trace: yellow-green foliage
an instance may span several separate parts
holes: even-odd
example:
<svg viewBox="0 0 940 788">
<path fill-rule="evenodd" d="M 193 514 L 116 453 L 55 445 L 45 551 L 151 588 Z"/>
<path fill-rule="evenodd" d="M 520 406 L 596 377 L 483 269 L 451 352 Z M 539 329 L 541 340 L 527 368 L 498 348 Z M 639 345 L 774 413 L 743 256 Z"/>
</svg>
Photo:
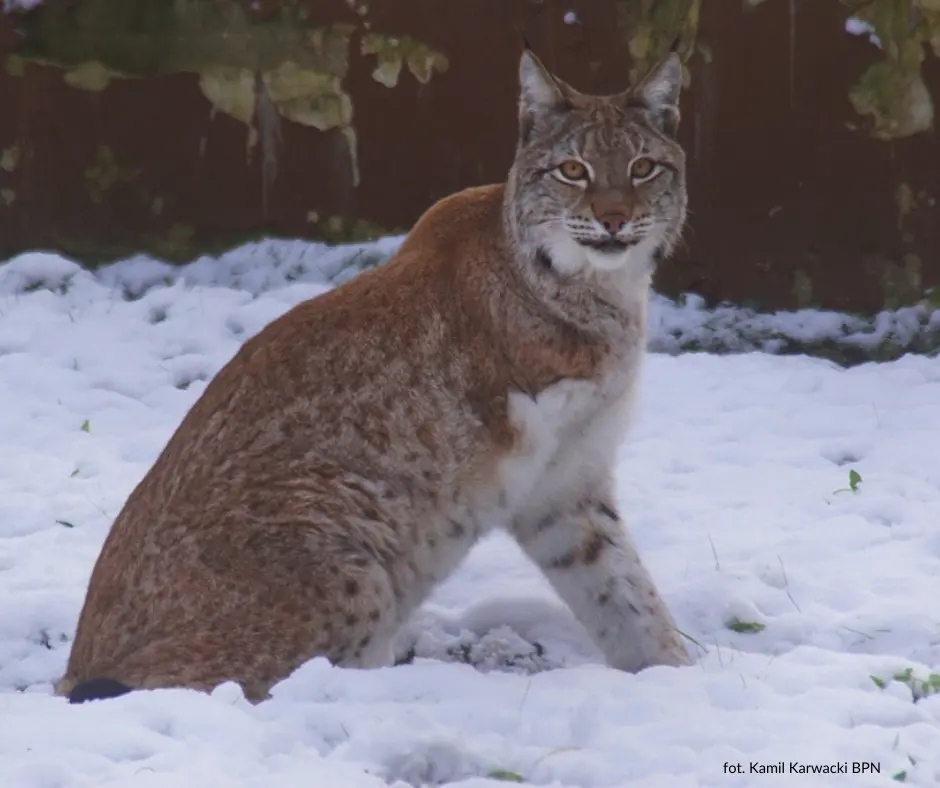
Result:
<svg viewBox="0 0 940 788">
<path fill-rule="evenodd" d="M 260 135 L 275 127 L 278 117 L 322 130 L 339 129 L 349 147 L 352 185 L 358 185 L 359 174 L 352 99 L 343 85 L 349 67 L 351 24 L 316 25 L 305 2 L 284 2 L 278 12 L 260 22 L 253 20 L 239 0 L 208 2 L 204 0 L 85 0 L 77 5 L 49 4 L 38 14 L 26 17 L 26 38 L 15 54 L 8 57 L 5 66 L 9 74 L 21 77 L 26 61 L 62 67 L 65 82 L 76 89 L 101 91 L 113 80 L 185 72 L 198 75 L 200 88 L 215 110 L 229 115 L 248 125 L 247 153 L 249 157 Z M 404 64 L 423 84 L 450 66 L 447 57 L 414 38 L 367 32 L 362 37 L 362 54 L 377 56 L 376 80 L 393 87 Z M 268 144 L 267 157 L 277 153 Z"/>
<path fill-rule="evenodd" d="M 6 70 L 12 75 L 22 75 L 24 63 L 30 61 L 61 67 L 66 83 L 77 89 L 101 91 L 113 80 L 186 72 L 198 75 L 200 88 L 215 110 L 228 114 L 249 126 L 249 155 L 258 135 L 254 127 L 262 91 L 266 91 L 266 105 L 281 117 L 322 130 L 339 128 L 349 145 L 353 184 L 359 183 L 352 101 L 342 85 L 348 70 L 349 40 L 354 28 L 350 25 L 314 26 L 304 3 L 285 3 L 278 13 L 263 22 L 253 22 L 240 2 L 204 2 L 194 0 L 86 0 L 74 6 L 50 3 L 39 14 L 26 17 L 26 37 L 15 56 L 7 57 Z"/>
<path fill-rule="evenodd" d="M 376 81 L 388 87 L 393 87 L 397 84 L 402 65 L 405 64 L 418 81 L 424 84 L 429 82 L 435 70 L 442 73 L 449 69 L 449 60 L 445 55 L 432 49 L 425 44 L 409 36 L 392 36 L 376 33 L 367 33 L 362 36 L 361 49 L 362 55 L 375 55 L 379 63 L 371 75 Z"/>
<path fill-rule="evenodd" d="M 872 121 L 872 135 L 880 139 L 900 138 L 928 130 L 933 126 L 934 110 L 932 98 L 923 80 L 921 68 L 925 55 L 925 43 L 931 47 L 935 55 L 940 53 L 940 0 L 842 0 L 855 16 L 872 25 L 884 51 L 883 59 L 868 68 L 849 92 L 849 98 L 854 108 L 859 114 L 870 116 Z"/>
<path fill-rule="evenodd" d="M 635 81 L 649 70 L 661 58 L 665 55 L 676 41 L 678 51 L 684 62 L 695 51 L 701 4 L 701 0 L 619 0 L 619 22 L 626 35 L 633 66 L 631 73 L 631 81 Z"/>
</svg>

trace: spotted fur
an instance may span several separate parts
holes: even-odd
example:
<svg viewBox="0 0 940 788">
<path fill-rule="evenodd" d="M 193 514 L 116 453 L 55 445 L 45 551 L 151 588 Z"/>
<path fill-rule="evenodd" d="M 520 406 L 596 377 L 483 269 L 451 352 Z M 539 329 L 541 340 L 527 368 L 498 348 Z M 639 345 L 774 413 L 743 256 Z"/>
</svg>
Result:
<svg viewBox="0 0 940 788">
<path fill-rule="evenodd" d="M 684 665 L 690 661 L 669 613 L 616 512 L 610 475 L 622 440 L 645 345 L 645 309 L 654 261 L 674 246 L 685 218 L 684 158 L 674 138 L 681 67 L 672 55 L 638 85 L 618 96 L 586 96 L 549 74 L 530 51 L 522 56 L 519 146 L 507 183 L 469 189 L 440 201 L 422 216 L 391 261 L 291 310 L 250 339 L 210 383 L 117 516 L 95 566 L 60 692 L 78 700 L 118 694 L 132 688 L 180 686 L 207 690 L 226 680 L 238 681 L 252 701 L 265 698 L 271 686 L 317 654 L 343 666 L 367 668 L 391 664 L 393 637 L 404 621 L 489 529 L 500 527 L 511 533 L 594 637 L 611 666 L 632 671 L 651 665 Z"/>
</svg>

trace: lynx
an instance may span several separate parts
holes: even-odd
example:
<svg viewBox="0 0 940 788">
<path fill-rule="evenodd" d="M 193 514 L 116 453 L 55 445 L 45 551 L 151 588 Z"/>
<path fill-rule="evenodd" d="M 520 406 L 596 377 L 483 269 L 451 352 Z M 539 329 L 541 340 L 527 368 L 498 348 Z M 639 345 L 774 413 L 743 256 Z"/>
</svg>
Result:
<svg viewBox="0 0 940 788">
<path fill-rule="evenodd" d="M 57 688 L 73 702 L 113 696 L 138 688 L 185 687 L 206 690 L 232 679 L 254 703 L 305 661 L 320 655 L 343 667 L 369 668 L 393 664 L 393 637 L 410 615 L 491 528 L 504 528 L 545 575 L 613 667 L 631 672 L 655 665 L 685 666 L 691 661 L 673 620 L 616 511 L 612 477 L 616 451 L 624 436 L 645 348 L 646 305 L 655 262 L 674 248 L 686 216 L 685 157 L 675 138 L 682 67 L 674 53 L 623 94 L 586 96 L 548 72 L 528 47 L 521 56 L 518 145 L 506 183 L 465 189 L 431 206 L 387 263 L 292 309 L 250 339 L 208 385 L 115 520 L 94 568 L 65 676 Z"/>
</svg>

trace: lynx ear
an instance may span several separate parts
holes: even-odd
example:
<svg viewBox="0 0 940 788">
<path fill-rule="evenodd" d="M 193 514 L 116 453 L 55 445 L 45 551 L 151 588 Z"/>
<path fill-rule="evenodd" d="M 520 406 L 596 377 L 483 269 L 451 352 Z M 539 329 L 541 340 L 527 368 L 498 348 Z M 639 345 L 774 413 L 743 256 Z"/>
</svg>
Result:
<svg viewBox="0 0 940 788">
<path fill-rule="evenodd" d="M 676 52 L 670 52 L 635 86 L 628 91 L 625 95 L 629 105 L 635 107 L 640 106 L 648 111 L 650 119 L 656 127 L 670 136 L 675 136 L 679 123 L 679 102 L 682 85 L 682 63 Z"/>
<path fill-rule="evenodd" d="M 519 109 L 520 139 L 523 143 L 527 141 L 538 118 L 552 112 L 567 109 L 569 105 L 566 96 L 567 87 L 552 75 L 530 49 L 526 48 L 522 54 L 519 68 L 520 90 Z"/>
</svg>

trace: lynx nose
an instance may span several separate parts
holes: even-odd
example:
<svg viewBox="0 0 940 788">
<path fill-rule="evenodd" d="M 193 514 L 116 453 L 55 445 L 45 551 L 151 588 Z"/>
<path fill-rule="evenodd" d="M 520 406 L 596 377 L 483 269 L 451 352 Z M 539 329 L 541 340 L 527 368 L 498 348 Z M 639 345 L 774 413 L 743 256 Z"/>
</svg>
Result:
<svg viewBox="0 0 940 788">
<path fill-rule="evenodd" d="M 626 225 L 630 220 L 624 211 L 609 211 L 599 215 L 595 213 L 597 219 L 609 234 L 614 235 L 618 234 Z"/>
<path fill-rule="evenodd" d="M 592 202 L 591 207 L 596 219 L 610 235 L 617 235 L 629 222 L 631 218 L 631 211 L 629 206 L 619 199 L 609 199 L 597 198 Z"/>
</svg>

